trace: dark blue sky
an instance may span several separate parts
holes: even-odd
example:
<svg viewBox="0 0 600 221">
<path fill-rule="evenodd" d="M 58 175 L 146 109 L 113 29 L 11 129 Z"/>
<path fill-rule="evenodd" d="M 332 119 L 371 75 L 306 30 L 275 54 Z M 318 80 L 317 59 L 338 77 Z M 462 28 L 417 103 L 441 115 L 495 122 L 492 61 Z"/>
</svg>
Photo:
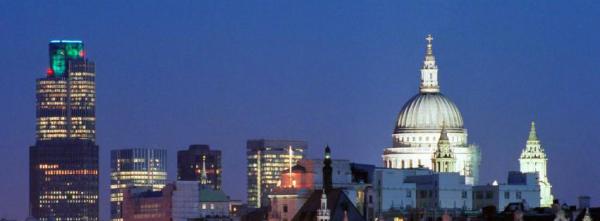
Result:
<svg viewBox="0 0 600 221">
<path fill-rule="evenodd" d="M 0 7 L 0 94 L 4 94 L 0 114 L 0 196 L 0 216 L 20 218 L 27 214 L 28 178 L 28 146 L 34 143 L 35 115 L 35 79 L 44 75 L 48 60 L 47 44 L 50 39 L 80 39 L 85 41 L 88 57 L 97 62 L 97 134 L 101 152 L 102 216 L 107 219 L 109 155 L 111 149 L 133 147 L 163 147 L 169 150 L 170 177 L 174 177 L 176 151 L 194 143 L 206 143 L 223 150 L 224 170 L 224 189 L 235 199 L 245 199 L 245 141 L 250 138 L 291 138 L 308 140 L 311 158 L 318 156 L 326 143 L 332 146 L 334 157 L 379 165 L 383 148 L 391 145 L 391 134 L 397 113 L 405 102 L 418 91 L 419 69 L 423 58 L 426 33 L 434 34 L 434 49 L 439 65 L 442 91 L 456 103 L 462 112 L 471 142 L 480 145 L 483 157 L 481 172 L 482 182 L 505 179 L 508 170 L 518 170 L 518 158 L 526 139 L 530 120 L 536 120 L 540 137 L 549 157 L 549 176 L 555 196 L 572 204 L 580 193 L 591 195 L 595 204 L 600 201 L 600 166 L 596 161 L 600 155 L 600 72 L 598 68 L 600 61 L 600 3 L 596 1 L 559 2 L 543 1 L 415 1 L 411 2 L 383 1 L 356 2 L 310 1 L 239 1 L 184 1 L 168 5 L 147 1 L 85 3 L 60 1 L 2 1 Z"/>
</svg>

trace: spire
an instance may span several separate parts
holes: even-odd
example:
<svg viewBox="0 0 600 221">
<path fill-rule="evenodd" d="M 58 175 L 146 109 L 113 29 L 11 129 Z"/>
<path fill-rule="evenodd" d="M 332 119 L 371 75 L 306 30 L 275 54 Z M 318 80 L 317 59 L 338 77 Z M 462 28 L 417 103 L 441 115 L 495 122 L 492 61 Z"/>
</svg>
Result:
<svg viewBox="0 0 600 221">
<path fill-rule="evenodd" d="M 594 219 L 592 219 L 590 214 L 589 212 L 589 208 L 586 208 L 586 211 L 583 219 L 581 220 L 584 221 L 591 221 Z"/>
<path fill-rule="evenodd" d="M 429 56 L 433 56 L 432 45 L 433 38 L 431 34 L 427 34 L 429 35 L 426 37 L 427 42 L 428 42 L 427 46 L 427 50 L 426 55 Z"/>
<path fill-rule="evenodd" d="M 201 184 L 204 185 L 208 184 L 207 179 L 206 167 L 205 162 L 206 160 L 206 156 L 204 154 L 203 159 L 203 161 L 201 175 Z"/>
<path fill-rule="evenodd" d="M 535 123 L 533 120 L 531 123 L 531 127 L 530 129 L 528 141 L 537 141 L 538 139 L 536 132 Z"/>
<path fill-rule="evenodd" d="M 450 146 L 450 142 L 447 133 L 445 123 L 443 123 L 437 148 L 432 159 L 433 169 L 436 172 L 456 172 L 455 163 L 456 159 L 452 150 Z"/>
<path fill-rule="evenodd" d="M 420 93 L 439 93 L 438 74 L 438 69 L 435 61 L 435 57 L 433 53 L 432 44 L 433 38 L 431 34 L 426 37 L 427 45 L 425 59 L 423 65 L 421 69 L 421 74 Z"/>
<path fill-rule="evenodd" d="M 321 198 L 320 207 L 317 211 L 317 220 L 322 221 L 329 221 L 331 217 L 330 216 L 330 210 L 328 209 L 327 202 L 327 196 L 325 190 L 326 189 L 323 189 Z"/>
<path fill-rule="evenodd" d="M 441 144 L 441 141 L 449 141 L 449 140 L 446 129 L 445 122 L 445 120 L 442 124 L 442 127 L 440 136 L 439 140 Z"/>
</svg>

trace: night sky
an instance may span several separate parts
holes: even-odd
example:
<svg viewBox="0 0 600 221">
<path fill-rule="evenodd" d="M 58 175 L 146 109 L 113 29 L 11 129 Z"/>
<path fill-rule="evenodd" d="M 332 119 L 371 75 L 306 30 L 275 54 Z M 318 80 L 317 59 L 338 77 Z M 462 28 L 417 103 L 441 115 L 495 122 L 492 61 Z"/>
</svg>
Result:
<svg viewBox="0 0 600 221">
<path fill-rule="evenodd" d="M 208 144 L 223 151 L 224 189 L 232 198 L 245 200 L 245 140 L 253 138 L 282 138 L 301 139 L 309 142 L 308 157 L 319 157 L 326 143 L 332 146 L 333 157 L 381 166 L 381 155 L 384 147 L 391 145 L 391 135 L 397 114 L 404 103 L 418 91 L 419 73 L 425 50 L 425 35 L 434 34 L 434 50 L 439 68 L 441 89 L 461 110 L 471 143 L 480 145 L 482 153 L 481 182 L 505 181 L 508 170 L 518 170 L 518 158 L 526 140 L 530 121 L 536 120 L 538 134 L 549 157 L 549 177 L 555 197 L 573 204 L 580 194 L 591 195 L 594 204 L 600 203 L 600 166 L 596 161 L 600 155 L 600 70 L 600 2 L 596 1 L 463 1 L 372 1 L 366 2 L 344 1 L 182 1 L 168 5 L 147 1 L 114 2 L 38 1 L 1 1 L 0 6 L 0 91 L 1 97 L 0 118 L 0 217 L 23 218 L 27 215 L 28 197 L 28 147 L 35 142 L 35 79 L 44 76 L 48 63 L 48 41 L 54 39 L 80 39 L 84 41 L 88 57 L 97 63 L 97 141 L 101 149 L 101 218 L 108 218 L 109 153 L 112 148 L 156 147 L 169 149 L 169 178 L 174 179 L 176 170 L 176 152 L 194 143 Z"/>
</svg>

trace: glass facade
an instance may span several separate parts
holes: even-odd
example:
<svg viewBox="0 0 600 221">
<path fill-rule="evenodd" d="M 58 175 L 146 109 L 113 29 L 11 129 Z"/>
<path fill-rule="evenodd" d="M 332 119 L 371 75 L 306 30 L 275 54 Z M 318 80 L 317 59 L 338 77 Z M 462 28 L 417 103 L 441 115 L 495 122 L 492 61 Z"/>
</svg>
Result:
<svg viewBox="0 0 600 221">
<path fill-rule="evenodd" d="M 95 64 L 83 57 L 83 43 L 79 41 L 67 41 L 71 43 L 64 43 L 61 41 L 52 41 L 49 46 L 51 59 L 50 64 L 51 66 L 46 77 L 37 80 L 36 89 L 37 106 L 36 117 L 37 123 L 36 132 L 37 140 L 43 141 L 48 140 L 70 138 L 90 140 L 95 142 L 95 105 L 96 101 L 95 80 Z M 68 50 L 76 50 L 81 56 L 70 56 Z M 55 61 L 55 57 L 62 55 L 59 62 Z M 64 73 L 58 74 L 63 69 Z"/>
<path fill-rule="evenodd" d="M 124 194 L 129 188 L 137 188 L 155 191 L 160 191 L 166 185 L 167 173 L 166 167 L 167 163 L 167 150 L 163 149 L 134 148 L 130 149 L 111 150 L 111 193 L 110 197 L 111 207 L 111 220 L 115 221 L 122 220 L 122 214 L 123 210 L 122 205 Z"/>
<path fill-rule="evenodd" d="M 255 208 L 269 205 L 268 199 L 268 195 L 277 185 L 280 179 L 280 172 L 288 169 L 292 166 L 296 164 L 296 162 L 304 157 L 304 152 L 307 147 L 307 143 L 303 141 L 279 140 L 270 140 L 261 139 L 257 140 L 247 140 L 247 192 L 248 206 Z"/>
<path fill-rule="evenodd" d="M 55 141 L 40 142 L 30 148 L 30 201 L 32 208 L 32 215 L 41 221 L 52 220 L 69 220 L 76 221 L 81 220 L 98 221 L 98 146 L 91 141 L 71 140 L 57 140 Z"/>
<path fill-rule="evenodd" d="M 68 40 L 54 40 L 49 43 L 49 67 L 45 77 L 36 80 L 36 144 L 30 147 L 30 203 L 32 210 L 32 215 L 39 220 L 73 220 L 98 220 L 98 147 L 95 142 L 95 64 L 85 58 L 82 41 Z"/>
<path fill-rule="evenodd" d="M 221 150 L 211 150 L 209 145 L 190 145 L 188 150 L 182 150 L 177 152 L 177 162 L 178 168 L 177 179 L 183 181 L 200 181 L 203 161 L 203 157 L 206 157 L 206 168 L 207 182 L 213 189 L 220 190 L 221 188 L 221 176 L 222 172 L 221 161 Z"/>
</svg>

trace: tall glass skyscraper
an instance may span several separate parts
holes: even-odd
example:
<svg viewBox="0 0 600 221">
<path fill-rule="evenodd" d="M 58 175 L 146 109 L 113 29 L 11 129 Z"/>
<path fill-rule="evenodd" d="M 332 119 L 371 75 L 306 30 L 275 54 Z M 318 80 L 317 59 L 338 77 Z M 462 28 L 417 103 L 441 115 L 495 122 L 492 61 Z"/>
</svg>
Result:
<svg viewBox="0 0 600 221">
<path fill-rule="evenodd" d="M 123 220 L 122 212 L 123 210 L 122 205 L 124 194 L 129 188 L 137 188 L 144 190 L 160 191 L 166 185 L 167 173 L 166 167 L 167 163 L 167 150 L 163 149 L 134 148 L 130 149 L 111 150 L 111 195 L 110 199 L 111 205 L 111 220 L 115 221 L 119 221 Z"/>
<path fill-rule="evenodd" d="M 275 140 L 260 139 L 256 140 L 247 140 L 247 191 L 248 207 L 259 208 L 263 206 L 269 205 L 268 198 L 268 194 L 276 187 L 280 177 L 280 172 L 291 168 L 296 162 L 304 157 L 304 152 L 307 147 L 307 143 L 303 141 L 283 140 Z"/>
<path fill-rule="evenodd" d="M 36 83 L 36 144 L 30 147 L 30 205 L 33 216 L 40 220 L 88 220 L 93 221 L 98 220 L 98 147 L 95 143 L 95 64 L 86 58 L 83 42 L 76 40 L 52 40 L 49 45 L 49 67 L 45 77 L 37 79 Z"/>
</svg>

